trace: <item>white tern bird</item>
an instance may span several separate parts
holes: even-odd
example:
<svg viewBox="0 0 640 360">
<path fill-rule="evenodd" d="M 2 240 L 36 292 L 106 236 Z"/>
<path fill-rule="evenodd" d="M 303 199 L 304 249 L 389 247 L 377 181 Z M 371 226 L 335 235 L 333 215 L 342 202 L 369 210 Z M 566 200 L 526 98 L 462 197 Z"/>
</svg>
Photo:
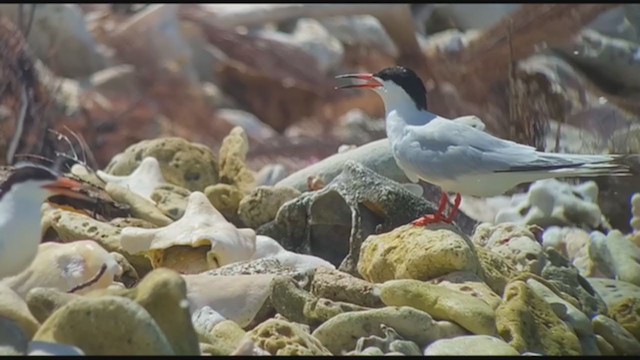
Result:
<svg viewBox="0 0 640 360">
<path fill-rule="evenodd" d="M 372 89 L 383 99 L 386 116 L 386 131 L 395 160 L 411 182 L 422 180 L 438 186 L 443 190 L 438 211 L 415 220 L 412 224 L 423 225 L 435 222 L 451 223 L 457 213 L 461 200 L 461 194 L 485 197 L 499 195 L 519 184 L 548 178 L 614 175 L 631 175 L 628 168 L 619 162 L 623 155 L 586 155 L 538 152 L 535 148 L 495 137 L 464 121 L 452 121 L 427 111 L 426 90 L 422 81 L 412 70 L 398 66 L 384 69 L 374 74 L 348 74 L 335 77 L 358 79 L 365 83 L 341 86 L 337 89 L 356 88 Z M 447 191 L 456 193 L 453 209 L 447 217 L 443 214 L 448 201 Z"/>
<path fill-rule="evenodd" d="M 53 195 L 65 195 L 78 198 L 88 198 L 83 194 L 75 192 L 83 185 L 77 181 L 59 176 L 47 168 L 35 165 L 19 165 L 4 182 L 0 184 L 0 279 L 16 275 L 26 269 L 31 263 L 35 257 L 41 240 L 41 209 L 43 202 Z"/>
</svg>

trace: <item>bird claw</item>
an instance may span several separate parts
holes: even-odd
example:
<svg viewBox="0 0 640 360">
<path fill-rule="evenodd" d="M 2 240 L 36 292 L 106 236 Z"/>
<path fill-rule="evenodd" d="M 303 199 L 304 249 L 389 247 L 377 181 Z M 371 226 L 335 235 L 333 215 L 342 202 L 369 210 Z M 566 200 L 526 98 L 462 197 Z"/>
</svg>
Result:
<svg viewBox="0 0 640 360">
<path fill-rule="evenodd" d="M 440 215 L 436 213 L 434 214 L 428 214 L 421 217 L 411 222 L 412 225 L 417 226 L 423 227 L 434 223 L 443 222 L 445 219 Z"/>
<path fill-rule="evenodd" d="M 458 192 L 456 195 L 453 206 L 449 215 L 445 217 L 444 214 L 446 207 L 448 204 L 448 198 L 447 194 L 443 192 L 437 211 L 433 214 L 428 214 L 421 217 L 411 222 L 412 225 L 417 226 L 428 226 L 426 225 L 442 222 L 442 223 L 451 224 L 458 212 L 461 201 L 461 196 Z"/>
</svg>

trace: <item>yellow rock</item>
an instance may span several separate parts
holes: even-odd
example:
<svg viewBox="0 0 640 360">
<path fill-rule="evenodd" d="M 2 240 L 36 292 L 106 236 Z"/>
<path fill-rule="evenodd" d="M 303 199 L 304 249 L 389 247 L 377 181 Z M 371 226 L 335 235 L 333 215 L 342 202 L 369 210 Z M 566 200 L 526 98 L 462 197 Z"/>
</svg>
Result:
<svg viewBox="0 0 640 360">
<path fill-rule="evenodd" d="M 575 333 L 559 318 L 555 314 L 550 305 L 539 296 L 524 282 L 520 280 L 516 280 L 509 283 L 505 289 L 502 303 L 496 311 L 496 323 L 500 336 L 521 353 L 528 351 L 552 356 L 556 355 L 581 355 L 581 345 Z"/>
<path fill-rule="evenodd" d="M 258 325 L 258 326 L 248 333 L 255 344 L 269 352 L 272 355 L 292 355 L 296 356 L 309 355 L 331 355 L 331 353 L 315 338 L 306 332 L 298 325 L 281 320 L 274 319 L 270 319 Z"/>
<path fill-rule="evenodd" d="M 381 299 L 387 306 L 409 306 L 427 312 L 436 319 L 452 321 L 477 335 L 496 335 L 495 317 L 493 310 L 487 303 L 477 298 L 459 291 L 415 280 L 391 280 L 381 285 Z"/>
<path fill-rule="evenodd" d="M 617 303 L 608 310 L 610 317 L 619 323 L 637 339 L 640 341 L 640 299 L 636 298 L 631 298 L 629 297 Z"/>
<path fill-rule="evenodd" d="M 207 340 L 212 346 L 208 348 L 208 352 L 212 355 L 216 355 L 225 356 L 229 355 L 239 346 L 246 334 L 246 332 L 236 323 L 230 320 L 224 320 L 214 326 L 206 336 Z"/>
<path fill-rule="evenodd" d="M 468 238 L 464 238 L 465 234 L 460 234 L 448 229 L 431 230 L 427 228 L 410 225 L 405 225 L 383 234 L 370 236 L 363 242 L 357 267 L 359 272 L 366 280 L 378 283 L 395 279 L 406 279 L 429 280 L 454 271 L 468 271 L 476 274 L 480 266 L 473 246 Z"/>
</svg>

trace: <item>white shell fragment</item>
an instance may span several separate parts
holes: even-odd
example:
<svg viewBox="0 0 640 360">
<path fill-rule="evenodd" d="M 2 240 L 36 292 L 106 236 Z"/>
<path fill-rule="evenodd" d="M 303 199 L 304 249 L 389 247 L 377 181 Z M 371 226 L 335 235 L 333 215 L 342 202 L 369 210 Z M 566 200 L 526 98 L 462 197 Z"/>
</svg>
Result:
<svg viewBox="0 0 640 360">
<path fill-rule="evenodd" d="M 179 220 L 161 228 L 147 229 L 132 227 L 125 227 L 121 233 L 121 245 L 124 250 L 130 253 L 135 254 L 159 250 L 164 250 L 176 246 L 185 246 L 198 247 L 207 245 L 211 247 L 206 255 L 206 259 L 212 269 L 232 263 L 250 259 L 255 251 L 256 235 L 253 229 L 238 229 L 224 218 L 222 214 L 212 206 L 207 197 L 201 192 L 194 192 L 189 195 L 184 215 Z"/>
<path fill-rule="evenodd" d="M 111 175 L 99 170 L 97 171 L 97 175 L 104 181 L 107 183 L 114 183 L 127 189 L 145 198 L 150 200 L 150 195 L 156 187 L 167 183 L 163 175 L 158 160 L 152 157 L 145 157 L 139 165 L 130 175 L 122 176 Z"/>
</svg>

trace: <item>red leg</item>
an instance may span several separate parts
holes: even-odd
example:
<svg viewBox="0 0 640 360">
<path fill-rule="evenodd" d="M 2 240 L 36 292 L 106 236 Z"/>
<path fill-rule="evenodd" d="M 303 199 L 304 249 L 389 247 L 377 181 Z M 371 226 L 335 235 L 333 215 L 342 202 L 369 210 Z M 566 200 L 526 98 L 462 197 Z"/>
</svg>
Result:
<svg viewBox="0 0 640 360">
<path fill-rule="evenodd" d="M 452 223 L 459 210 L 459 209 L 461 202 L 461 194 L 456 192 L 456 196 L 455 196 L 453 208 L 447 218 L 443 220 L 444 222 L 448 223 Z"/>
<path fill-rule="evenodd" d="M 413 221 L 412 224 L 416 226 L 425 226 L 432 223 L 437 223 L 445 220 L 444 214 L 444 210 L 445 210 L 448 203 L 448 195 L 443 190 L 437 211 L 433 214 L 428 214 L 421 217 Z"/>
</svg>

